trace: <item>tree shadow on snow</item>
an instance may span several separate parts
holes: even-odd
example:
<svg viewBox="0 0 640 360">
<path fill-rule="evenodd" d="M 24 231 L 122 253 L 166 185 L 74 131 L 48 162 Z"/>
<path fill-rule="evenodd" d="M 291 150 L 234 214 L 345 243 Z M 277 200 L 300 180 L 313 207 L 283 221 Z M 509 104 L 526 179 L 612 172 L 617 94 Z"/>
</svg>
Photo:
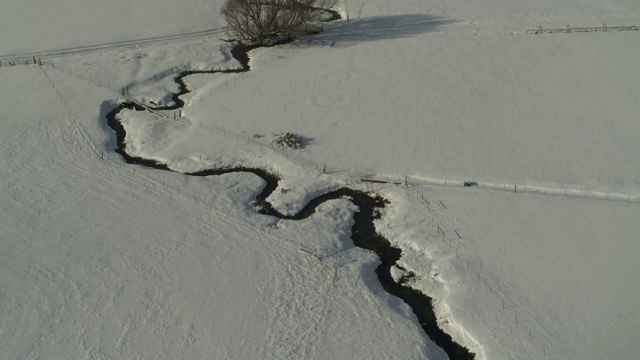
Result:
<svg viewBox="0 0 640 360">
<path fill-rule="evenodd" d="M 355 19 L 334 25 L 325 25 L 325 31 L 321 33 L 302 40 L 304 42 L 311 44 L 320 44 L 323 46 L 344 46 L 366 41 L 376 41 L 412 37 L 421 34 L 433 31 L 444 25 L 455 23 L 455 20 L 443 17 L 420 14 L 408 14 L 406 15 L 383 16 Z"/>
</svg>

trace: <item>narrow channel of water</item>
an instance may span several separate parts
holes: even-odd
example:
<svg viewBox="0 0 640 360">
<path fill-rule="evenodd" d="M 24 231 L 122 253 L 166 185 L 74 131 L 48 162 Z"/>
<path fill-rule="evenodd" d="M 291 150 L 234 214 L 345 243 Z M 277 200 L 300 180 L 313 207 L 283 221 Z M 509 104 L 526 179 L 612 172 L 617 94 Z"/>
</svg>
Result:
<svg viewBox="0 0 640 360">
<path fill-rule="evenodd" d="M 326 201 L 341 198 L 348 197 L 360 210 L 354 214 L 354 223 L 351 238 L 355 245 L 376 253 L 382 262 L 375 270 L 378 279 L 386 292 L 401 299 L 410 306 L 427 336 L 447 353 L 451 360 L 465 360 L 474 359 L 475 355 L 466 348 L 457 343 L 438 326 L 431 298 L 421 292 L 394 280 L 391 274 L 391 269 L 401 257 L 401 250 L 392 246 L 388 240 L 375 231 L 374 221 L 380 208 L 385 207 L 385 200 L 380 196 L 345 187 L 314 198 L 297 214 L 287 216 L 276 211 L 266 199 L 278 186 L 278 178 L 262 169 L 252 168 L 233 168 L 229 169 L 214 169 L 185 174 L 189 176 L 213 176 L 236 172 L 247 172 L 255 174 L 265 181 L 266 185 L 256 199 L 260 213 L 282 219 L 295 220 L 305 219 L 314 213 L 317 207 Z M 146 110 L 132 101 L 120 103 L 121 104 L 106 114 L 108 126 L 113 129 L 116 135 L 117 145 L 115 151 L 121 155 L 127 163 L 168 171 L 172 171 L 167 165 L 154 160 L 133 156 L 127 153 L 125 140 L 126 132 L 117 115 L 124 109 L 142 111 Z M 239 44 L 232 49 L 232 56 L 242 64 L 242 69 L 223 71 L 186 71 L 174 78 L 179 87 L 179 92 L 172 95 L 174 105 L 159 107 L 148 107 L 154 110 L 174 110 L 184 107 L 184 102 L 178 97 L 190 92 L 184 80 L 188 75 L 210 73 L 236 73 L 249 71 L 249 51 L 258 47 Z"/>
</svg>

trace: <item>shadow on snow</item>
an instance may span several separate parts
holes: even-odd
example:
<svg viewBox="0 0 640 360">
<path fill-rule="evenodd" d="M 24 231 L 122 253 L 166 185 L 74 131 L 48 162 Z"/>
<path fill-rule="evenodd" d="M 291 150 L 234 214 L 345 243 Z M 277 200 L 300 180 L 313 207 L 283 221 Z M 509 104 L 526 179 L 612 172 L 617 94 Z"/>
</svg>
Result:
<svg viewBox="0 0 640 360">
<path fill-rule="evenodd" d="M 406 15 L 383 16 L 355 19 L 335 25 L 327 25 L 324 32 L 304 40 L 308 43 L 312 44 L 316 42 L 331 46 L 349 45 L 360 42 L 385 40 L 411 37 L 437 30 L 439 27 L 456 22 L 452 19 L 436 16 L 421 14 L 408 14 Z"/>
</svg>

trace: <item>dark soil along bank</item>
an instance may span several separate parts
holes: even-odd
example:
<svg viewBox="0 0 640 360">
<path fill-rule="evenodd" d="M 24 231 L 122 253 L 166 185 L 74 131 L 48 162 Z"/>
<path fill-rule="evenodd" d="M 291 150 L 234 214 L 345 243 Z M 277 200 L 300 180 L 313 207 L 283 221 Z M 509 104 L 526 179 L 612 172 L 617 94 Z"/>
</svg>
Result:
<svg viewBox="0 0 640 360">
<path fill-rule="evenodd" d="M 287 216 L 276 211 L 266 199 L 278 186 L 278 178 L 262 169 L 250 168 L 231 168 L 229 169 L 215 169 L 187 174 L 189 176 L 213 176 L 235 172 L 247 172 L 257 175 L 266 182 L 266 186 L 256 198 L 256 206 L 262 214 L 282 219 L 299 220 L 307 218 L 314 213 L 317 207 L 326 201 L 341 198 L 349 198 L 360 210 L 354 214 L 354 223 L 351 237 L 355 245 L 376 253 L 382 262 L 376 269 L 376 275 L 386 292 L 401 299 L 412 308 L 427 336 L 445 351 L 451 360 L 463 360 L 474 359 L 475 355 L 466 348 L 454 342 L 451 337 L 438 327 L 431 298 L 417 290 L 396 282 L 391 275 L 391 269 L 401 257 L 401 250 L 391 246 L 390 242 L 375 231 L 374 221 L 379 210 L 385 206 L 385 200 L 379 196 L 347 188 L 342 188 L 314 198 L 298 214 Z M 117 147 L 115 151 L 121 155 L 127 163 L 140 165 L 167 171 L 172 171 L 167 165 L 157 161 L 133 156 L 127 153 L 125 141 L 126 131 L 118 119 L 118 115 L 122 109 L 145 111 L 142 107 L 133 102 L 124 102 L 106 114 L 108 126 L 116 132 Z M 232 49 L 232 54 L 242 65 L 241 69 L 225 71 L 187 71 L 178 75 L 175 80 L 178 84 L 180 91 L 172 96 L 174 105 L 160 107 L 149 107 L 155 110 L 174 110 L 184 107 L 184 102 L 178 97 L 190 91 L 184 81 L 184 77 L 195 74 L 223 72 L 233 73 L 249 71 L 249 59 L 248 52 L 258 46 L 238 45 Z"/>
</svg>

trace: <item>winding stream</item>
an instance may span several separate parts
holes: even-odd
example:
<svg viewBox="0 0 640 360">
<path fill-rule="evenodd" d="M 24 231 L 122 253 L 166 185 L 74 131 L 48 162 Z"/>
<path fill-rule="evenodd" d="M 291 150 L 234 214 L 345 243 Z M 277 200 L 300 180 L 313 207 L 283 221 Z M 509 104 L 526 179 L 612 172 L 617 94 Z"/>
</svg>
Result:
<svg viewBox="0 0 640 360">
<path fill-rule="evenodd" d="M 453 341 L 450 335 L 439 328 L 430 297 L 421 292 L 394 280 L 391 274 L 391 269 L 401 257 L 401 249 L 391 246 L 390 242 L 375 231 L 374 221 L 379 208 L 385 207 L 385 200 L 380 196 L 345 187 L 314 198 L 300 211 L 294 215 L 285 215 L 275 210 L 267 200 L 269 196 L 278 186 L 278 178 L 262 169 L 254 168 L 233 168 L 229 169 L 214 169 L 185 174 L 189 176 L 213 176 L 236 172 L 247 172 L 255 174 L 265 181 L 266 185 L 256 200 L 260 213 L 281 219 L 296 220 L 306 219 L 315 212 L 316 208 L 326 201 L 347 197 L 360 209 L 354 215 L 351 238 L 356 246 L 375 252 L 382 262 L 375 270 L 378 279 L 386 292 L 401 299 L 411 307 L 427 336 L 446 352 L 450 359 L 455 360 L 475 359 L 475 355 L 466 348 Z M 143 107 L 131 100 L 121 103 L 106 115 L 108 125 L 115 131 L 117 142 L 116 152 L 120 154 L 126 162 L 162 170 L 173 171 L 167 165 L 154 160 L 133 156 L 127 153 L 125 140 L 126 132 L 117 115 L 124 109 L 130 109 L 138 111 L 146 111 Z M 216 71 L 185 71 L 174 78 L 179 87 L 179 92 L 172 95 L 174 104 L 167 106 L 149 107 L 155 111 L 181 109 L 185 104 L 179 97 L 190 92 L 184 80 L 188 75 L 211 73 L 236 73 L 249 71 L 249 51 L 258 47 L 239 44 L 232 49 L 232 56 L 242 64 L 242 68 L 234 70 Z"/>
</svg>

